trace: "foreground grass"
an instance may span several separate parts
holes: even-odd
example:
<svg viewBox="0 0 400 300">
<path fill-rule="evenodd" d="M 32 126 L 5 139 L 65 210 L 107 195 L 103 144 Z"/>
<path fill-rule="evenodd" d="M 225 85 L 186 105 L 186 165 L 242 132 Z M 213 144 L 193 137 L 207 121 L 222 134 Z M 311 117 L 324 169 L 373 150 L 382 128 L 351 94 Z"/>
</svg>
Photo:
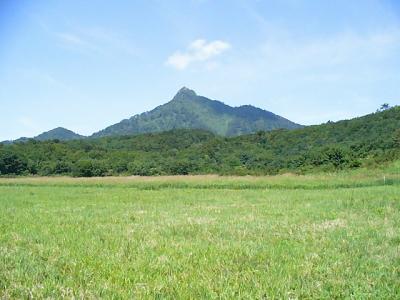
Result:
<svg viewBox="0 0 400 300">
<path fill-rule="evenodd" d="M 116 178 L 82 180 L 65 178 L 47 179 L 0 179 L 0 298 L 74 298 L 221 298 L 225 299 L 316 298 L 392 299 L 400 298 L 400 189 L 396 175 L 390 185 L 381 182 L 381 175 L 349 174 L 318 177 L 279 176 L 272 178 L 239 178 L 197 177 L 144 179 Z"/>
</svg>

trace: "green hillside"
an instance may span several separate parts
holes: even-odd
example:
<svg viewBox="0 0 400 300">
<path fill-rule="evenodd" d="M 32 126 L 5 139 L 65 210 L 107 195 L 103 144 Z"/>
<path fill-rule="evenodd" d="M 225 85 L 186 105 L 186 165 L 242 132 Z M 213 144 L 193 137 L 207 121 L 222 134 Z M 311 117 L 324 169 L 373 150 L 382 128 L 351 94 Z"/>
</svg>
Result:
<svg viewBox="0 0 400 300">
<path fill-rule="evenodd" d="M 340 169 L 349 169 L 367 166 L 378 166 L 385 162 L 400 158 L 400 106 L 388 110 L 349 120 L 291 130 L 260 131 L 254 134 L 232 137 L 222 137 L 203 130 L 178 129 L 166 132 L 128 136 L 122 136 L 66 141 L 49 141 L 41 142 L 32 140 L 25 143 L 16 143 L 12 145 L 0 145 L 0 174 L 31 174 L 48 175 L 61 174 L 78 176 L 129 175 L 199 174 L 272 174 L 288 172 L 334 171 Z"/>
<path fill-rule="evenodd" d="M 176 95 L 171 101 L 154 109 L 154 110 L 131 117 L 94 134 L 93 137 L 97 137 L 117 135 L 125 135 L 165 131 L 175 129 L 202 129 L 210 131 L 222 136 L 232 136 L 251 133 L 261 130 L 271 130 L 281 128 L 291 129 L 301 127 L 301 126 L 270 112 L 248 105 L 237 107 L 231 107 L 221 102 L 209 99 L 198 95 L 193 91 L 184 87 Z"/>
<path fill-rule="evenodd" d="M 32 139 L 33 140 L 39 141 L 54 140 L 66 141 L 85 138 L 85 136 L 80 135 L 72 131 L 62 127 L 58 127 L 56 128 L 42 133 L 32 138 L 22 137 L 16 140 L 12 141 L 5 141 L 1 143 L 6 144 L 8 144 L 26 142 Z"/>
<path fill-rule="evenodd" d="M 57 139 L 63 141 L 78 139 L 84 138 L 84 136 L 77 134 L 70 130 L 60 127 L 59 127 L 43 133 L 35 137 L 34 139 L 39 141 L 52 140 Z"/>
</svg>

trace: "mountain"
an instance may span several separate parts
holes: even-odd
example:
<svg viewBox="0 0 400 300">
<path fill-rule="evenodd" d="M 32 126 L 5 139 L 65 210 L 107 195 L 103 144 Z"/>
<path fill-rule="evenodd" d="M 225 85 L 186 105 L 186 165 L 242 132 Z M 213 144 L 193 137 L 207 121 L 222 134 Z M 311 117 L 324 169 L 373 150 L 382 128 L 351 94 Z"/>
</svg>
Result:
<svg viewBox="0 0 400 300">
<path fill-rule="evenodd" d="M 300 125 L 292 122 L 282 117 L 256 107 L 249 105 L 234 107 L 229 106 L 219 101 L 213 100 L 197 95 L 193 90 L 183 87 L 175 96 L 171 101 L 152 110 L 132 117 L 124 120 L 105 129 L 93 134 L 92 137 L 97 137 L 119 135 L 128 135 L 144 133 L 159 132 L 175 129 L 201 129 L 208 130 L 219 135 L 228 136 L 234 136 L 251 133 L 262 130 L 267 131 L 280 128 L 289 129 L 293 129 L 303 127 Z"/>
<path fill-rule="evenodd" d="M 79 139 L 85 138 L 85 136 L 80 135 L 72 131 L 62 127 L 58 127 L 56 128 L 42 133 L 32 138 L 22 137 L 16 140 L 12 141 L 5 141 L 1 143 L 5 144 L 18 143 L 25 142 L 29 141 L 31 139 L 39 141 L 54 140 L 58 140 L 65 141 Z"/>
<path fill-rule="evenodd" d="M 72 140 L 85 138 L 85 136 L 80 135 L 72 131 L 62 127 L 58 127 L 56 128 L 51 130 L 43 133 L 35 137 L 34 138 L 34 139 L 39 141 L 50 140 L 58 139 L 63 141 Z"/>
<path fill-rule="evenodd" d="M 93 139 L 74 140 L 62 143 L 51 142 L 17 143 L 0 146 L 0 175 L 20 174 L 92 176 L 115 175 L 161 175 L 194 174 L 259 175 L 289 172 L 333 171 L 341 169 L 351 169 L 361 167 L 380 167 L 385 163 L 400 159 L 400 107 L 396 107 L 354 119 L 306 127 L 294 130 L 277 130 L 233 137 L 224 137 L 199 129 L 177 129 L 168 131 L 127 136 L 116 136 Z"/>
<path fill-rule="evenodd" d="M 232 107 L 216 100 L 211 100 L 205 97 L 197 95 L 193 90 L 183 87 L 178 92 L 171 101 L 150 111 L 139 114 L 115 124 L 95 133 L 90 136 L 96 138 L 106 136 L 111 136 L 132 135 L 144 133 L 154 133 L 177 129 L 200 129 L 209 131 L 222 136 L 235 136 L 252 133 L 259 131 L 268 131 L 276 129 L 294 129 L 304 127 L 271 112 L 249 105 L 245 105 L 237 107 Z M 25 142 L 31 139 L 41 141 L 57 139 L 63 141 L 86 138 L 67 129 L 59 127 L 46 132 L 32 138 L 22 137 L 13 141 L 3 141 L 2 144 L 7 144 L 19 142 Z"/>
</svg>

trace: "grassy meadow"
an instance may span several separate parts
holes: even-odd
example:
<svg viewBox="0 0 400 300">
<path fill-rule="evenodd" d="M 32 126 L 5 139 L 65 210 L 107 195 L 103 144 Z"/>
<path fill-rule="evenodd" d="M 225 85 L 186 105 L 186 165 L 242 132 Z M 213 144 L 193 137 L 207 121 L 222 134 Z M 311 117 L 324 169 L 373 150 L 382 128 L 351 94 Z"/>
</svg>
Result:
<svg viewBox="0 0 400 300">
<path fill-rule="evenodd" d="M 229 177 L 207 176 L 92 178 L 0 178 L 0 299 L 37 298 L 183 299 L 321 299 L 336 298 L 371 299 L 400 299 L 400 178 L 398 164 L 384 170 L 300 176 L 284 175 L 269 177 Z"/>
</svg>

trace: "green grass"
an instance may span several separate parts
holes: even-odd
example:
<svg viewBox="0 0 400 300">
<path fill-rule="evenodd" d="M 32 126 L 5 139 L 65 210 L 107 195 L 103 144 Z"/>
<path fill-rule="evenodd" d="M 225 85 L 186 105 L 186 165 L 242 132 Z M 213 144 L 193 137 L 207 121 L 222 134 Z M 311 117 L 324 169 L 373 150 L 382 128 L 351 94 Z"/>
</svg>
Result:
<svg viewBox="0 0 400 300">
<path fill-rule="evenodd" d="M 387 174 L 359 172 L 326 175 L 228 178 L 211 176 L 193 177 L 74 179 L 68 178 L 25 178 L 0 180 L 0 298 L 138 298 L 197 299 L 201 298 L 234 299 L 304 299 L 311 298 L 400 299 L 400 187 L 396 168 Z M 387 178 L 384 186 L 382 176 Z"/>
</svg>

